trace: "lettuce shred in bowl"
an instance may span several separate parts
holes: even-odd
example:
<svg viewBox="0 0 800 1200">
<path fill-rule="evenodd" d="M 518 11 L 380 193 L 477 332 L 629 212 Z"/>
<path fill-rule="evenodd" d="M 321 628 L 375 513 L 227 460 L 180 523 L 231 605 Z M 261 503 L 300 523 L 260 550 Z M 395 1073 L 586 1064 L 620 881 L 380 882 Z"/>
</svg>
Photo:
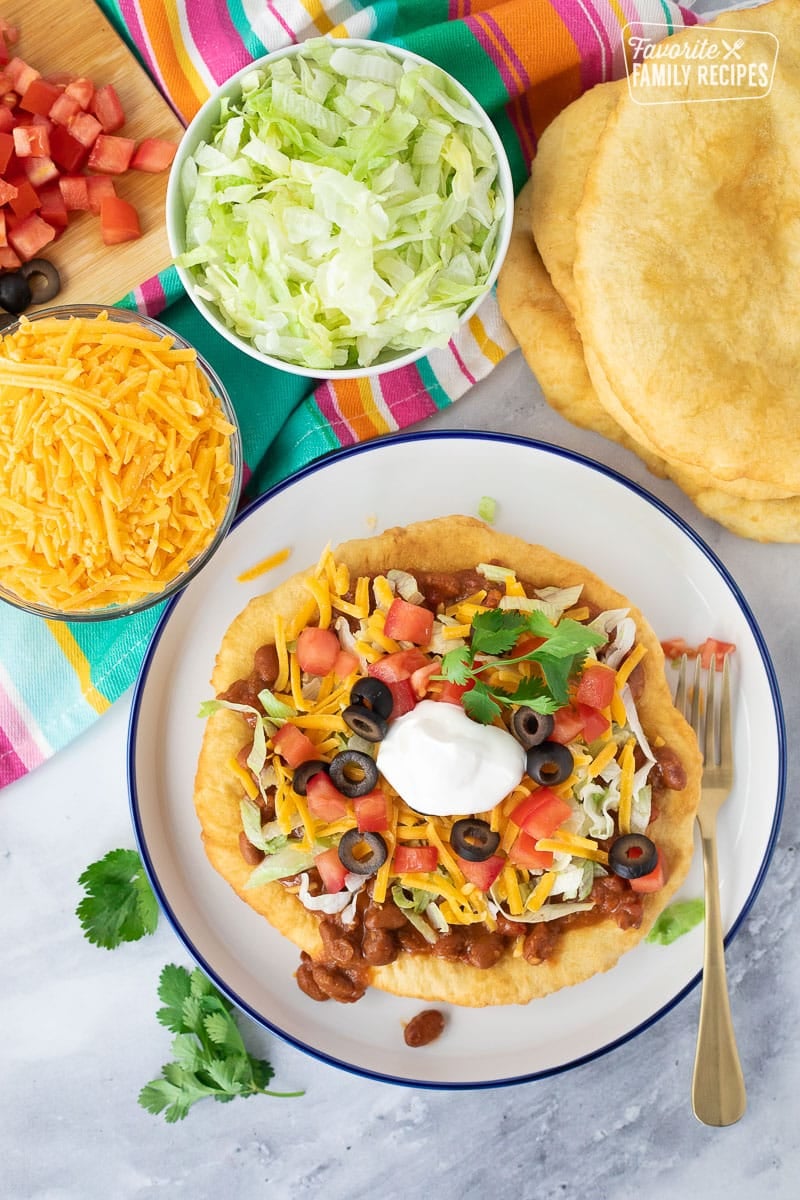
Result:
<svg viewBox="0 0 800 1200">
<path fill-rule="evenodd" d="M 496 154 L 477 111 L 468 105 L 464 92 L 438 67 L 400 58 L 381 47 L 355 47 L 317 38 L 289 55 L 241 75 L 237 95 L 222 98 L 215 132 L 183 164 L 179 182 L 185 211 L 185 250 L 176 261 L 192 273 L 199 296 L 216 306 L 226 324 L 266 355 L 315 370 L 371 365 L 382 355 L 446 345 L 468 306 L 485 291 L 494 263 L 505 208 Z"/>
</svg>

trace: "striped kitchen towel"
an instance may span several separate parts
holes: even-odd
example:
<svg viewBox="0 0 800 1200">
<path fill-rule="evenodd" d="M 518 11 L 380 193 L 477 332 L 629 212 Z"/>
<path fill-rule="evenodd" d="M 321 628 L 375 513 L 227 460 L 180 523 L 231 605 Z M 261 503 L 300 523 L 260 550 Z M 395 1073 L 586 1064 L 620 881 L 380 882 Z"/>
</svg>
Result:
<svg viewBox="0 0 800 1200">
<path fill-rule="evenodd" d="M 372 38 L 398 44 L 431 59 L 460 80 L 491 115 L 507 149 L 517 190 L 525 182 L 541 131 L 564 106 L 588 88 L 624 73 L 621 29 L 640 20 L 663 27 L 664 34 L 695 20 L 690 10 L 666 0 L 377 0 L 370 5 L 351 0 L 96 0 L 184 122 L 188 122 L 214 87 L 251 60 L 294 42 L 322 35 Z M 158 315 L 198 348 L 226 382 L 241 424 L 251 497 L 323 453 L 417 423 L 455 401 L 516 346 L 491 295 L 445 348 L 408 367 L 380 377 L 307 386 L 309 381 L 260 365 L 232 347 L 204 323 L 184 294 L 172 267 L 119 300 L 123 306 Z M 0 609 L 0 787 L 21 777 L 83 731 L 133 683 L 160 610 L 98 625 L 43 621 L 2 605 Z"/>
</svg>

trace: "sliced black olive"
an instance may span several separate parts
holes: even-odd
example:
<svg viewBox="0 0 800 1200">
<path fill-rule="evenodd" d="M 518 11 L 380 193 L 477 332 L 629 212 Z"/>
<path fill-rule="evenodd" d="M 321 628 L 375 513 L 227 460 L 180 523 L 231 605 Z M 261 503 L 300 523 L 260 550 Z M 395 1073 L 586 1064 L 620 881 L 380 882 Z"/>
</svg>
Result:
<svg viewBox="0 0 800 1200">
<path fill-rule="evenodd" d="M 393 706 L 393 697 L 390 689 L 385 683 L 378 679 L 370 677 L 358 680 L 351 689 L 350 700 L 351 705 L 360 705 L 376 713 L 384 719 L 388 719 L 391 714 Z"/>
<path fill-rule="evenodd" d="M 552 715 L 539 713 L 527 706 L 522 706 L 514 711 L 511 720 L 511 731 L 523 747 L 527 749 L 544 741 L 550 736 L 554 727 L 554 719 Z"/>
<path fill-rule="evenodd" d="M 625 879 L 636 879 L 648 874 L 655 869 L 658 859 L 658 851 L 652 840 L 645 835 L 637 834 L 628 834 L 616 838 L 609 849 L 609 866 L 613 873 Z"/>
<path fill-rule="evenodd" d="M 18 314 L 23 312 L 31 303 L 32 299 L 31 290 L 27 280 L 21 271 L 9 271 L 0 275 L 0 304 L 8 313 Z"/>
<path fill-rule="evenodd" d="M 30 290 L 31 298 L 30 303 L 37 304 L 45 303 L 57 296 L 61 289 L 61 280 L 57 268 L 50 262 L 43 258 L 34 258 L 22 264 L 18 271 L 26 278 Z"/>
<path fill-rule="evenodd" d="M 310 779 L 315 775 L 321 773 L 327 773 L 329 768 L 329 764 L 321 760 L 307 760 L 296 767 L 293 774 L 292 783 L 293 790 L 299 795 L 304 796 L 307 794 L 307 786 Z"/>
<path fill-rule="evenodd" d="M 368 741 L 373 742 L 381 741 L 388 732 L 388 722 L 377 713 L 360 704 L 352 704 L 343 711 L 342 716 L 347 725 L 356 733 Z"/>
<path fill-rule="evenodd" d="M 545 741 L 538 745 L 529 748 L 526 757 L 526 773 L 539 784 L 553 787 L 567 779 L 573 770 L 574 762 L 572 754 L 568 747 L 557 742 Z"/>
<path fill-rule="evenodd" d="M 489 858 L 496 850 L 500 841 L 500 834 L 492 830 L 488 822 L 475 818 L 464 818 L 455 822 L 451 831 L 450 842 L 453 849 L 461 858 L 471 862 L 480 862 Z"/>
<path fill-rule="evenodd" d="M 361 875 L 370 875 L 377 871 L 386 860 L 388 853 L 386 843 L 379 834 L 371 832 L 361 832 L 357 829 L 352 829 L 343 834 L 338 846 L 338 854 L 341 862 L 350 872 Z"/>
<path fill-rule="evenodd" d="M 378 778 L 378 767 L 370 755 L 354 750 L 345 750 L 335 755 L 329 765 L 330 778 L 338 790 L 349 798 L 354 798 L 367 794 L 376 786 Z"/>
</svg>

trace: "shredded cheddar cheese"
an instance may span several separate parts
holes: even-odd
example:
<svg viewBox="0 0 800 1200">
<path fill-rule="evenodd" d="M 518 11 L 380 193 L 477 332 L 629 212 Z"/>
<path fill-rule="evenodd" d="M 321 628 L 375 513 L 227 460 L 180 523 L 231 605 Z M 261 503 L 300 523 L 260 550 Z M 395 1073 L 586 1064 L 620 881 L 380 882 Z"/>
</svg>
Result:
<svg viewBox="0 0 800 1200">
<path fill-rule="evenodd" d="M 138 324 L 117 322 L 104 313 L 96 317 L 46 318 L 30 321 L 23 316 L 16 331 L 0 340 L 0 574 L 6 587 L 21 599 L 67 612 L 132 602 L 159 592 L 208 546 L 227 509 L 233 477 L 231 442 L 233 431 L 192 350 L 175 347 L 174 340 Z"/>
</svg>

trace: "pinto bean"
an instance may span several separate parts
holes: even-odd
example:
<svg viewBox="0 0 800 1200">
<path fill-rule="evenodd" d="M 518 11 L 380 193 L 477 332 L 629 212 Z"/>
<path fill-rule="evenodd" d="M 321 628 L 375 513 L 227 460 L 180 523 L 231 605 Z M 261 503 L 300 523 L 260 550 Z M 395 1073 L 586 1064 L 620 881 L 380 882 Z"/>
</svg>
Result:
<svg viewBox="0 0 800 1200">
<path fill-rule="evenodd" d="M 338 968 L 331 967 L 324 963 L 312 963 L 311 972 L 315 985 L 324 993 L 331 998 L 342 1003 L 354 1003 L 363 996 L 366 989 L 365 983 L 359 978 L 353 976 Z"/>
<path fill-rule="evenodd" d="M 538 965 L 545 961 L 552 953 L 558 941 L 558 931 L 551 927 L 551 922 L 541 922 L 531 926 L 524 939 L 523 946 L 523 956 L 530 965 Z"/>
<path fill-rule="evenodd" d="M 488 931 L 470 938 L 466 953 L 466 961 L 471 965 L 481 969 L 487 969 L 495 965 L 502 956 L 505 946 L 504 940 L 497 932 Z"/>
<path fill-rule="evenodd" d="M 421 1011 L 406 1024 L 404 1031 L 404 1041 L 410 1047 L 419 1047 L 430 1043 L 440 1036 L 444 1028 L 445 1020 L 443 1013 L 439 1010 L 432 1009 Z"/>
<path fill-rule="evenodd" d="M 657 761 L 657 765 L 653 771 L 658 773 L 665 787 L 672 790 L 682 790 L 686 786 L 687 778 L 685 769 L 677 753 L 667 745 L 654 748 L 653 752 Z"/>
<path fill-rule="evenodd" d="M 239 834 L 239 847 L 243 860 L 250 865 L 257 865 L 262 862 L 265 856 L 261 850 L 250 842 L 243 830 Z"/>
<path fill-rule="evenodd" d="M 463 956 L 467 943 L 467 936 L 465 930 L 461 928 L 455 928 L 446 934 L 440 935 L 430 949 L 432 955 L 452 961 L 458 960 Z"/>
<path fill-rule="evenodd" d="M 381 904 L 370 902 L 364 913 L 364 924 L 368 930 L 397 930 L 408 924 L 405 915 L 392 901 Z"/>
<path fill-rule="evenodd" d="M 313 962 L 307 952 L 302 952 L 300 965 L 295 976 L 300 989 L 313 1000 L 320 1002 L 330 1000 L 329 994 L 321 989 L 313 978 Z"/>
<path fill-rule="evenodd" d="M 264 684 L 272 685 L 278 676 L 279 670 L 278 654 L 275 646 L 271 644 L 265 644 L 257 649 L 254 656 L 254 672 Z"/>
<path fill-rule="evenodd" d="M 638 701 L 643 693 L 645 685 L 645 673 L 643 664 L 640 662 L 632 670 L 628 678 L 628 684 L 634 701 Z"/>
<path fill-rule="evenodd" d="M 361 953 L 354 936 L 346 934 L 338 923 L 332 919 L 324 919 L 320 922 L 319 931 L 322 939 L 326 957 L 339 966 L 349 966 L 361 959 Z"/>
<path fill-rule="evenodd" d="M 394 961 L 397 957 L 399 949 L 397 941 L 392 931 L 383 929 L 367 929 L 364 934 L 361 946 L 361 952 L 366 963 L 372 966 L 379 966 L 386 965 Z"/>
</svg>

